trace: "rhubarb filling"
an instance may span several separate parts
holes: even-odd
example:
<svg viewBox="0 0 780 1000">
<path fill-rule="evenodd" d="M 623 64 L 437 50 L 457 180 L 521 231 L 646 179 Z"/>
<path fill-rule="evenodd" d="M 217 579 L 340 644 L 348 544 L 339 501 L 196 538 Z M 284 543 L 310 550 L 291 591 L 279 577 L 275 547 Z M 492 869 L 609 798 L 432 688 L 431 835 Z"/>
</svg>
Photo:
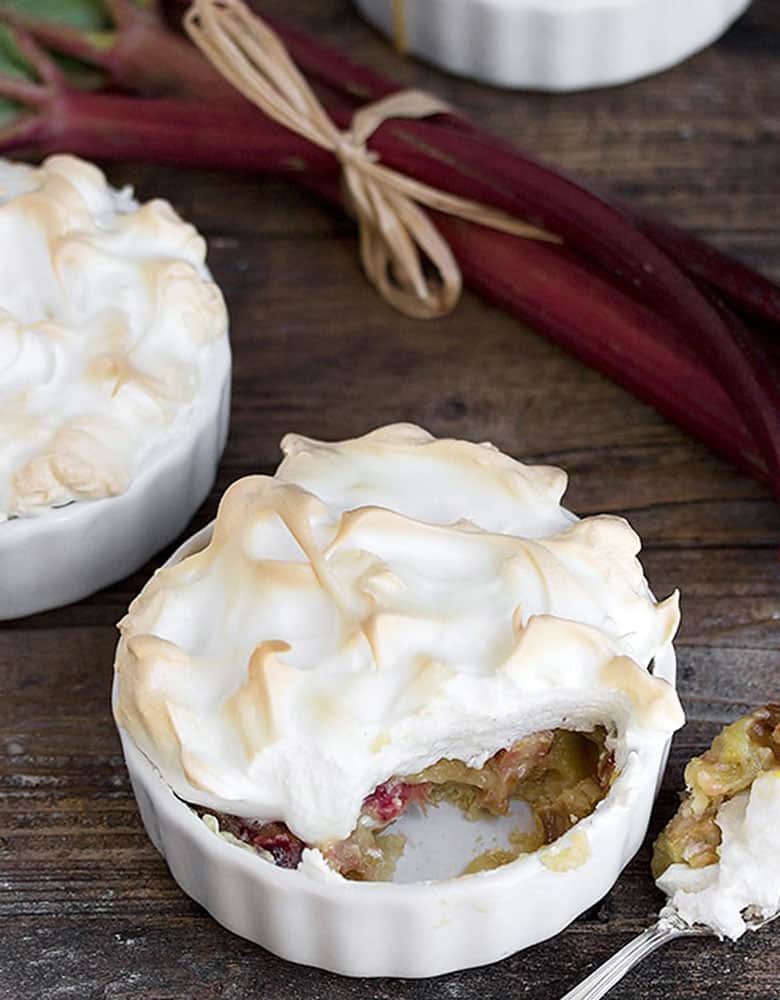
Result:
<svg viewBox="0 0 780 1000">
<path fill-rule="evenodd" d="M 691 760 L 685 769 L 686 794 L 678 811 L 655 841 L 652 868 L 654 877 L 659 878 L 672 864 L 682 864 L 697 869 L 718 863 L 722 835 L 717 819 L 721 805 L 750 788 L 760 773 L 780 767 L 780 704 L 769 704 L 725 727 L 704 754 Z"/>
<path fill-rule="evenodd" d="M 317 846 L 330 866 L 346 879 L 361 881 L 387 881 L 393 878 L 396 863 L 404 849 L 404 836 L 392 833 L 392 824 L 411 808 L 427 809 L 445 801 L 456 805 L 469 820 L 508 815 L 513 802 L 524 801 L 530 811 L 531 827 L 511 833 L 509 848 L 486 851 L 473 859 L 463 874 L 500 866 L 552 843 L 592 812 L 607 793 L 616 775 L 615 760 L 604 727 L 597 727 L 592 731 L 545 730 L 526 736 L 491 756 L 481 768 L 470 767 L 458 760 L 442 759 L 416 774 L 390 778 L 365 798 L 356 828 L 346 839 L 322 845 L 307 845 L 282 823 L 248 819 L 193 807 L 212 830 L 228 840 L 253 851 L 282 868 L 297 868 L 306 846 Z"/>
</svg>

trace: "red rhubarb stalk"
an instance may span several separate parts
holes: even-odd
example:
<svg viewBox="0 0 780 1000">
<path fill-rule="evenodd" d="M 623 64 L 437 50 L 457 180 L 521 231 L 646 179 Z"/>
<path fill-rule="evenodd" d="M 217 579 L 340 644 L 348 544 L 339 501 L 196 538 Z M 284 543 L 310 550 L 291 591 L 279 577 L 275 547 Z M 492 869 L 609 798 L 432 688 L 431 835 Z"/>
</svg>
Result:
<svg viewBox="0 0 780 1000">
<path fill-rule="evenodd" d="M 460 221 L 438 216 L 437 224 L 455 253 L 468 284 L 527 323 L 658 410 L 664 416 L 715 448 L 747 473 L 777 486 L 763 459 L 758 457 L 753 439 L 718 381 L 685 352 L 676 350 L 662 320 L 615 289 L 593 273 L 563 259 L 558 251 L 545 245 L 528 260 L 528 241 L 515 240 L 487 231 L 464 231 Z"/>
<path fill-rule="evenodd" d="M 616 277 L 626 292 L 654 310 L 689 347 L 711 368 L 754 435 L 777 488 L 780 493 L 780 384 L 775 363 L 756 336 L 735 336 L 734 325 L 681 269 L 623 216 L 600 199 L 540 165 L 501 150 L 490 150 L 487 156 L 480 138 L 445 131 L 428 122 L 391 123 L 382 127 L 370 143 L 385 164 L 436 187 L 502 208 L 563 237 L 568 249 L 575 249 Z M 350 112 L 344 109 L 334 115 L 343 127 L 348 123 Z M 470 169 L 465 171 L 458 157 L 463 155 L 465 145 Z"/>
<path fill-rule="evenodd" d="M 308 170 L 333 171 L 336 165 L 324 152 L 268 121 L 258 128 L 259 115 L 249 107 L 245 110 L 233 109 L 228 116 L 219 105 L 178 98 L 151 100 L 86 93 L 63 88 L 55 97 L 47 96 L 39 114 L 26 117 L 10 129 L 0 131 L 0 151 L 23 147 L 33 148 L 40 153 L 66 152 L 92 159 L 107 161 L 147 162 L 193 167 L 293 174 Z M 9 92 L 0 80 L 0 94 Z"/>
<path fill-rule="evenodd" d="M 468 125 L 457 131 L 426 122 L 389 123 L 374 136 L 371 145 L 388 165 L 437 187 L 500 207 L 561 236 L 567 244 L 610 272 L 627 292 L 649 306 L 680 332 L 717 376 L 754 435 L 780 494 L 780 381 L 775 361 L 755 336 L 734 337 L 733 325 L 725 321 L 721 311 L 678 264 L 618 211 L 593 194 Z M 330 86 L 345 76 L 364 87 L 371 84 L 364 73 L 356 82 L 353 63 L 345 66 L 342 57 L 285 29 L 282 35 L 305 72 L 327 73 Z M 408 151 L 398 147 L 408 140 Z"/>
<path fill-rule="evenodd" d="M 240 95 L 178 34 L 167 29 L 157 5 L 150 2 L 141 7 L 129 0 L 105 0 L 114 21 L 113 31 L 96 34 L 42 18 L 34 18 L 11 11 L 5 16 L 27 26 L 42 44 L 102 68 L 115 85 L 142 94 L 173 93 L 241 101 Z M 722 253 L 696 237 L 634 208 L 626 208 L 636 226 L 688 273 L 712 285 L 734 305 L 770 325 L 766 335 L 776 338 L 775 324 L 780 325 L 780 287 L 758 273 Z M 340 94 L 361 102 L 379 99 L 399 89 L 397 84 L 316 42 L 295 28 L 269 20 L 307 74 Z M 448 126 L 482 139 L 517 158 L 525 158 L 515 149 L 455 113 L 447 118 Z M 166 5 L 173 20 L 178 23 L 189 5 L 187 0 L 174 0 Z"/>
<path fill-rule="evenodd" d="M 759 273 L 716 249 L 701 239 L 649 214 L 644 213 L 635 206 L 621 206 L 640 229 L 683 268 L 711 285 L 737 306 L 768 323 L 780 325 L 780 287 Z M 290 26 L 267 19 L 285 42 L 295 60 L 308 75 L 345 97 L 364 102 L 380 99 L 400 89 L 398 84 L 315 41 Z M 438 120 L 436 128 L 449 127 L 461 135 L 470 134 L 488 145 L 521 160 L 529 159 L 527 155 L 458 114 L 454 113 Z"/>
<path fill-rule="evenodd" d="M 217 169 L 260 170 L 277 172 L 332 171 L 337 168 L 332 156 L 259 114 L 248 102 L 234 103 L 200 101 L 180 98 L 147 99 L 78 91 L 68 86 L 61 71 L 29 33 L 17 27 L 14 32 L 19 51 L 37 75 L 39 81 L 0 75 L 0 96 L 17 101 L 24 110 L 17 120 L 0 130 L 0 153 L 23 147 L 36 149 L 38 153 L 67 152 L 98 160 L 146 161 Z"/>
<path fill-rule="evenodd" d="M 491 301 L 496 302 L 576 356 L 658 409 L 663 415 L 693 433 L 751 475 L 768 483 L 773 479 L 738 411 L 713 375 L 675 341 L 664 321 L 579 262 L 564 248 L 552 244 L 519 239 L 437 213 L 434 220 L 455 253 L 468 285 Z M 342 203 L 339 182 L 320 176 L 302 175 L 299 182 L 334 203 Z"/>
<path fill-rule="evenodd" d="M 780 286 L 702 240 L 664 220 L 651 215 L 638 213 L 634 208 L 625 205 L 625 210 L 644 233 L 688 271 L 722 294 L 731 304 L 767 326 L 767 331 L 776 339 L 780 339 Z"/>
</svg>

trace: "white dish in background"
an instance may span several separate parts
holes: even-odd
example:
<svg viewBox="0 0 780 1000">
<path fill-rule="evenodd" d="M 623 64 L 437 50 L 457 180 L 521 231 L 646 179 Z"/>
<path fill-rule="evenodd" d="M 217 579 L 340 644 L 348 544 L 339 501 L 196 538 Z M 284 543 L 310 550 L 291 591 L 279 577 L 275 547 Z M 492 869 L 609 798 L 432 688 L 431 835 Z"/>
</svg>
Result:
<svg viewBox="0 0 780 1000">
<path fill-rule="evenodd" d="M 495 85 L 512 88 L 566 92 L 625 83 L 667 69 L 715 41 L 750 4 L 750 0 L 538 0 L 355 0 L 356 7 L 370 22 L 411 53 L 449 71 Z"/>
<path fill-rule="evenodd" d="M 230 351 L 224 302 L 206 267 L 204 240 L 161 199 L 138 204 L 129 189 L 114 190 L 95 166 L 71 156 L 53 156 L 38 167 L 0 160 L 0 230 L 3 236 L 0 282 L 0 620 L 12 619 L 75 601 L 131 573 L 183 530 L 209 492 L 226 439 L 230 399 Z"/>
</svg>

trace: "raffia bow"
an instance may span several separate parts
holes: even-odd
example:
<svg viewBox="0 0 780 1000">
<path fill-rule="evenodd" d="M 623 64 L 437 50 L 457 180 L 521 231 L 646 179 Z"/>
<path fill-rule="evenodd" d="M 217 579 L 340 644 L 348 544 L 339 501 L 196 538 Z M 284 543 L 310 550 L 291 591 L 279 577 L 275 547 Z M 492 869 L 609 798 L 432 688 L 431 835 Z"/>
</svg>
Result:
<svg viewBox="0 0 780 1000">
<path fill-rule="evenodd" d="M 381 124 L 391 118 L 420 118 L 449 111 L 449 106 L 430 94 L 408 89 L 357 110 L 347 131 L 341 131 L 329 116 L 274 31 L 240 0 L 195 0 L 185 18 L 185 26 L 193 41 L 233 86 L 272 119 L 335 155 L 342 167 L 344 184 L 359 225 L 361 257 L 365 273 L 384 298 L 402 313 L 416 318 L 434 318 L 451 312 L 460 296 L 463 281 L 452 251 L 420 205 L 525 238 L 558 242 L 555 236 L 490 207 L 446 193 L 385 166 L 367 146 L 367 141 Z"/>
</svg>

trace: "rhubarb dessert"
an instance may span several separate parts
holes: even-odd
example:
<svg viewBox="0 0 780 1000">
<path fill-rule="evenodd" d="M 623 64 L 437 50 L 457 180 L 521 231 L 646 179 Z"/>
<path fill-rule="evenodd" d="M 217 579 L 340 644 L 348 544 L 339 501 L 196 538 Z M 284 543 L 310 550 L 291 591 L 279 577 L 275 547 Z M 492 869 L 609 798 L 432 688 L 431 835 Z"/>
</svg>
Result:
<svg viewBox="0 0 780 1000">
<path fill-rule="evenodd" d="M 652 869 L 659 886 L 669 897 L 668 914 L 676 914 L 687 923 L 709 925 L 717 934 L 737 940 L 749 927 L 746 917 L 762 919 L 780 910 L 780 704 L 769 704 L 725 727 L 703 755 L 692 760 L 685 770 L 686 792 L 679 809 L 655 843 Z"/>
<path fill-rule="evenodd" d="M 249 476 L 228 488 L 206 546 L 156 573 L 120 623 L 115 704 L 116 721 L 198 823 L 263 864 L 297 870 L 304 875 L 370 882 L 391 879 L 405 843 L 393 826 L 406 812 L 455 804 L 466 821 L 505 816 L 521 801 L 528 820 L 502 847 L 475 853 L 461 874 L 484 878 L 533 856 L 558 873 L 580 868 L 590 856 L 587 826 L 613 798 L 624 805 L 641 774 L 652 792 L 671 733 L 683 723 L 674 687 L 653 673 L 654 661 L 669 647 L 678 625 L 678 596 L 655 602 L 637 559 L 639 539 L 623 520 L 606 515 L 579 520 L 560 505 L 566 476 L 555 468 L 522 465 L 488 445 L 438 439 L 411 425 L 395 425 L 353 440 L 329 444 L 289 434 L 282 443 L 285 458 L 274 476 Z"/>
<path fill-rule="evenodd" d="M 230 366 L 226 312 L 221 293 L 205 269 L 205 241 L 160 198 L 140 205 L 129 188 L 115 190 L 96 166 L 70 156 L 52 156 L 38 167 L 0 160 L 0 552 L 0 620 L 77 598 L 132 570 L 182 528 L 209 489 L 225 432 Z M 155 515 L 141 513 L 149 505 L 157 508 Z"/>
<path fill-rule="evenodd" d="M 45 515 L 51 508 L 77 501 L 92 500 L 123 493 L 159 448 L 179 431 L 214 361 L 224 353 L 226 315 L 222 295 L 204 270 L 205 241 L 161 199 L 139 206 L 129 189 L 113 190 L 97 167 L 72 157 L 54 156 L 38 167 L 0 160 L 0 246 L 4 247 L 0 272 L 0 520 Z"/>
</svg>

